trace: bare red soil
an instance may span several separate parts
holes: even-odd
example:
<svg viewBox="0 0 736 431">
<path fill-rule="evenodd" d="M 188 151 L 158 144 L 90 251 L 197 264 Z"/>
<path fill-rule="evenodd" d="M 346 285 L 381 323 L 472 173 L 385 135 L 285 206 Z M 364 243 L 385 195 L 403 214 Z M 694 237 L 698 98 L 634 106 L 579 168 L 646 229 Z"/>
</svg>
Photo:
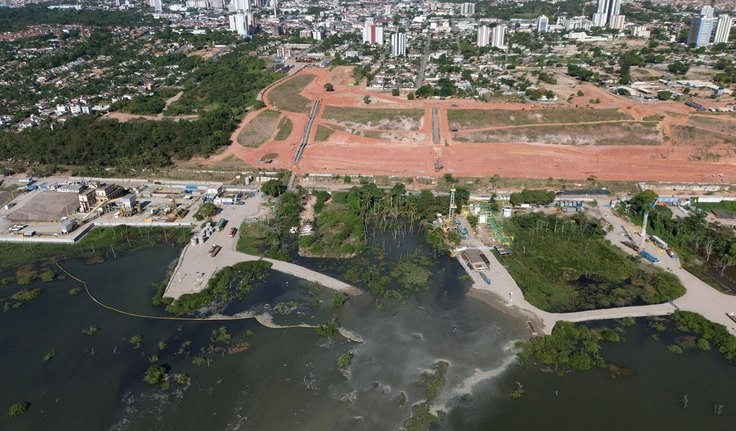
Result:
<svg viewBox="0 0 736 431">
<path fill-rule="evenodd" d="M 234 156 L 255 167 L 290 169 L 302 173 L 351 173 L 406 176 L 439 176 L 449 172 L 457 176 L 483 177 L 498 174 L 505 177 L 584 179 L 594 174 L 598 179 L 617 180 L 708 181 L 736 179 L 736 152 L 726 143 L 704 149 L 695 139 L 685 140 L 672 133 L 672 127 L 686 125 L 693 110 L 678 102 L 639 103 L 587 84 L 571 88 L 571 95 L 582 89 L 585 95 L 551 105 L 512 103 L 488 103 L 461 99 L 408 101 L 405 95 L 394 97 L 389 93 L 370 90 L 354 83 L 350 67 L 339 67 L 332 69 L 306 68 L 284 80 L 304 74 L 315 75 L 314 79 L 299 93 L 310 100 L 321 100 L 321 110 L 316 119 L 302 160 L 295 165 L 293 159 L 308 119 L 308 114 L 283 112 L 293 123 L 292 134 L 284 141 L 268 141 L 259 148 L 247 148 L 232 144 L 226 151 L 202 162 L 211 165 L 229 156 Z M 662 116 L 658 126 L 662 140 L 659 145 L 555 145 L 543 142 L 515 143 L 474 143 L 454 142 L 447 117 L 447 109 L 496 109 L 526 111 L 581 108 L 590 109 L 617 109 L 638 121 L 657 121 L 654 116 Z M 380 108 L 425 109 L 422 130 L 389 132 L 376 130 L 366 134 L 352 131 L 347 128 L 339 129 L 324 142 L 315 142 L 314 137 L 319 124 L 334 127 L 334 123 L 320 118 L 326 105 L 370 109 Z M 432 109 L 438 106 L 441 145 L 434 145 L 432 138 Z M 717 161 L 697 161 L 693 156 L 704 151 L 715 152 Z M 261 165 L 260 158 L 274 152 L 279 156 L 269 165 Z M 233 143 L 240 131 L 258 113 L 249 113 L 233 136 Z M 263 100 L 272 109 L 268 95 L 278 83 L 264 91 Z M 435 159 L 440 159 L 445 169 L 435 171 Z M 323 87 L 329 81 L 336 90 L 328 93 Z M 600 103 L 589 105 L 588 100 L 599 98 Z M 362 100 L 368 94 L 372 102 L 367 105 Z"/>
</svg>

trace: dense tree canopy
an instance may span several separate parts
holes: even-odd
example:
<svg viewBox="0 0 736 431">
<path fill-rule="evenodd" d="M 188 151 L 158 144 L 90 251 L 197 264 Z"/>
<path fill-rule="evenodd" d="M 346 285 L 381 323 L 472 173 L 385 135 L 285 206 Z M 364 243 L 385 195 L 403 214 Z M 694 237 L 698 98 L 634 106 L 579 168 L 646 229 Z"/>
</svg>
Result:
<svg viewBox="0 0 736 431">
<path fill-rule="evenodd" d="M 76 24 L 99 27 L 123 26 L 128 27 L 153 25 L 157 22 L 150 16 L 146 16 L 138 11 L 111 11 L 87 9 L 76 10 L 70 9 L 56 10 L 48 9 L 46 5 L 30 5 L 20 8 L 0 8 L 0 28 L 4 31 L 17 31 L 31 25 L 46 24 L 56 24 L 67 25 Z"/>
<path fill-rule="evenodd" d="M 26 130 L 18 133 L 0 132 L 0 158 L 50 165 L 69 165 L 82 166 L 88 169 L 115 168 L 121 172 L 150 167 L 163 167 L 171 164 L 173 159 L 188 159 L 196 155 L 209 156 L 228 143 L 230 135 L 243 113 L 254 103 L 257 92 L 280 75 L 264 71 L 264 60 L 244 55 L 252 46 L 245 45 L 218 59 L 204 64 L 195 71 L 186 85 L 183 97 L 170 107 L 188 113 L 198 110 L 199 119 L 192 121 L 160 121 L 138 120 L 121 123 L 114 120 L 98 119 L 87 115 L 70 119 L 61 125 L 47 126 Z M 141 102 L 147 104 L 140 109 L 147 112 L 149 101 Z M 152 103 L 160 105 L 160 100 L 152 99 Z M 137 100 L 132 106 L 140 106 Z"/>
</svg>

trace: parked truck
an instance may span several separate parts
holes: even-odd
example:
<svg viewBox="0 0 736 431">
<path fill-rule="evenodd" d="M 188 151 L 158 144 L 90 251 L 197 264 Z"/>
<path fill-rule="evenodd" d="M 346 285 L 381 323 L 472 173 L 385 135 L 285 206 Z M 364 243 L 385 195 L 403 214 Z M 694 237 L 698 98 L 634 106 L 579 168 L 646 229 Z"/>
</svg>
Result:
<svg viewBox="0 0 736 431">
<path fill-rule="evenodd" d="M 226 225 L 228 221 L 226 219 L 222 218 L 218 223 L 217 228 L 218 231 L 222 231 Z"/>
<path fill-rule="evenodd" d="M 215 257 L 220 251 L 222 247 L 218 245 L 213 245 L 209 251 L 209 253 L 211 257 Z"/>
<path fill-rule="evenodd" d="M 659 262 L 659 259 L 646 251 L 642 250 L 641 253 L 641 254 L 644 258 L 652 263 L 656 263 Z"/>
</svg>

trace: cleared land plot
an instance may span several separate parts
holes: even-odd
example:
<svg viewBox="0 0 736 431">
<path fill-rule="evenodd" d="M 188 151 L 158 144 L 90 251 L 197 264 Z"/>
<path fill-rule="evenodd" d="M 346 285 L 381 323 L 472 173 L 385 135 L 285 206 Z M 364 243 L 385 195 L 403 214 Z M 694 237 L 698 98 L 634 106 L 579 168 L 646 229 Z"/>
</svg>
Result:
<svg viewBox="0 0 736 431">
<path fill-rule="evenodd" d="M 715 132 L 692 126 L 682 126 L 676 125 L 671 128 L 672 138 L 678 142 L 691 144 L 697 144 L 696 147 L 705 147 L 707 148 L 723 144 L 736 144 L 736 137 L 732 134 Z"/>
<path fill-rule="evenodd" d="M 256 148 L 262 145 L 271 138 L 277 125 L 281 114 L 278 112 L 270 110 L 265 110 L 248 123 L 239 134 L 237 138 L 238 144 L 245 147 Z"/>
<path fill-rule="evenodd" d="M 453 135 L 453 139 L 459 142 L 487 143 L 494 142 L 510 142 L 541 143 L 563 145 L 658 145 L 660 141 L 660 136 L 655 123 L 619 123 L 607 124 L 593 124 L 562 126 L 540 126 L 458 133 Z"/>
<path fill-rule="evenodd" d="M 419 130 L 423 123 L 424 111 L 419 109 L 393 109 L 371 108 L 350 108 L 338 106 L 327 106 L 322 114 L 322 118 L 326 120 L 339 123 L 348 127 L 384 130 Z"/>
<path fill-rule="evenodd" d="M 33 222 L 31 221 L 46 222 L 59 221 L 62 217 L 74 214 L 79 205 L 78 197 L 77 193 L 67 193 L 48 191 L 41 191 L 28 202 L 8 215 L 8 219 L 12 221 L 22 221 Z"/>
<path fill-rule="evenodd" d="M 278 130 L 275 137 L 275 141 L 283 141 L 287 139 L 290 135 L 293 128 L 293 124 L 289 118 L 283 117 L 278 126 Z"/>
<path fill-rule="evenodd" d="M 711 117 L 691 116 L 688 121 L 689 124 L 694 126 L 704 128 L 713 131 L 731 135 L 736 135 L 736 121 Z"/>
<path fill-rule="evenodd" d="M 272 89 L 269 94 L 268 98 L 271 104 L 275 105 L 278 109 L 290 112 L 304 113 L 310 110 L 312 101 L 304 97 L 299 94 L 305 87 L 315 79 L 315 75 L 300 75 L 288 80 Z"/>
<path fill-rule="evenodd" d="M 315 141 L 318 142 L 323 142 L 328 140 L 329 138 L 335 131 L 334 129 L 322 125 L 318 125 L 315 136 Z"/>
<path fill-rule="evenodd" d="M 609 121 L 632 120 L 630 116 L 613 109 L 551 109 L 528 111 L 489 109 L 449 109 L 447 114 L 451 127 L 457 127 L 461 129 L 473 129 L 500 126 L 509 126 L 554 123 L 575 123 Z"/>
</svg>

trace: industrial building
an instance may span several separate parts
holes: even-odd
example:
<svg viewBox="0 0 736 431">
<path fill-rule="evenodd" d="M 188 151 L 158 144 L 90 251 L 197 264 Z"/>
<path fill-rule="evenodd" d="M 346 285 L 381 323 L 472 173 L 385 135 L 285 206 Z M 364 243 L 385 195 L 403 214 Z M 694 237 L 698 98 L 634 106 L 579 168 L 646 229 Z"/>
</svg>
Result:
<svg viewBox="0 0 736 431">
<path fill-rule="evenodd" d="M 487 270 L 489 269 L 489 261 L 487 257 L 480 251 L 476 249 L 468 249 L 462 252 L 463 256 L 467 262 L 468 266 L 472 269 L 480 271 Z"/>
</svg>

